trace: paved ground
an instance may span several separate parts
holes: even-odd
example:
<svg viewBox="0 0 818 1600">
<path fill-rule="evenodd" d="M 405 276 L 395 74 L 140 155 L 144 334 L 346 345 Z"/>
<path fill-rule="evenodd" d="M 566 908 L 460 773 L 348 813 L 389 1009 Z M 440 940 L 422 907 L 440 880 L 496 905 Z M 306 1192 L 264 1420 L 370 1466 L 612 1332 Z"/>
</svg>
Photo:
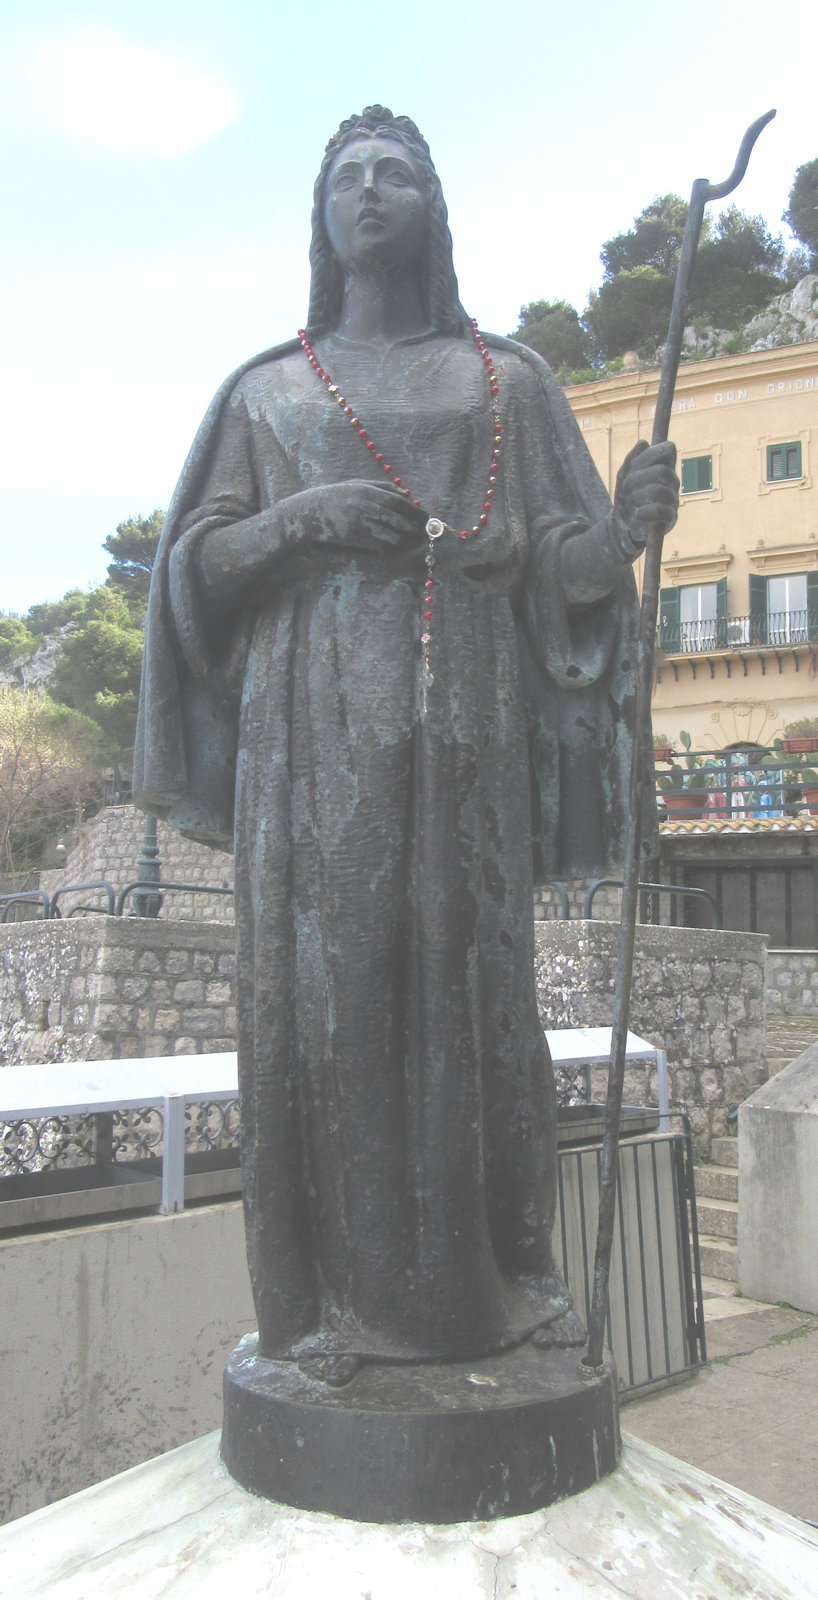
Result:
<svg viewBox="0 0 818 1600">
<path fill-rule="evenodd" d="M 730 1284 L 706 1278 L 704 1305 L 709 1368 L 691 1379 L 625 1404 L 620 1417 L 623 1429 L 797 1517 L 804 1518 L 818 1526 L 818 1316 L 739 1298 Z"/>
</svg>

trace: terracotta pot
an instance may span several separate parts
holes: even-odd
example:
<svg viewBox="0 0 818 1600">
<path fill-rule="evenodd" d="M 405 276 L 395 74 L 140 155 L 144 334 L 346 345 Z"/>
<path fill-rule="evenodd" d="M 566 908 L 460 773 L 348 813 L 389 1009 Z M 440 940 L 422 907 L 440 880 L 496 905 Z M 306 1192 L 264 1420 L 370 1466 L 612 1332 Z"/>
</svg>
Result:
<svg viewBox="0 0 818 1600">
<path fill-rule="evenodd" d="M 804 803 L 808 806 L 811 815 L 815 815 L 818 811 L 818 788 L 802 788 L 802 794 Z"/>
<path fill-rule="evenodd" d="M 708 795 L 703 791 L 663 790 L 661 796 L 667 808 L 669 818 L 675 817 L 680 820 L 695 820 L 703 816 Z"/>
<path fill-rule="evenodd" d="M 782 749 L 785 754 L 792 755 L 804 753 L 810 753 L 818 750 L 818 735 L 802 735 L 800 736 L 786 736 L 782 738 Z"/>
<path fill-rule="evenodd" d="M 672 748 L 670 744 L 654 744 L 654 758 L 655 762 L 670 762 L 672 757 Z"/>
</svg>

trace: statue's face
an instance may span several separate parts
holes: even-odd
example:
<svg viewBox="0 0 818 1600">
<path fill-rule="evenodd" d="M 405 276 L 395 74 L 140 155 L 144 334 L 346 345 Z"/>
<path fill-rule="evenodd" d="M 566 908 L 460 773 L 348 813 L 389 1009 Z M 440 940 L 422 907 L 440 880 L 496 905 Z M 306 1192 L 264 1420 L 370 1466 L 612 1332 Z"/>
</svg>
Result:
<svg viewBox="0 0 818 1600">
<path fill-rule="evenodd" d="M 428 209 L 420 167 L 399 141 L 384 135 L 365 135 L 351 140 L 337 155 L 329 171 L 325 193 L 325 224 L 332 249 L 342 268 L 362 271 L 414 264 L 419 260 L 426 242 Z"/>
</svg>

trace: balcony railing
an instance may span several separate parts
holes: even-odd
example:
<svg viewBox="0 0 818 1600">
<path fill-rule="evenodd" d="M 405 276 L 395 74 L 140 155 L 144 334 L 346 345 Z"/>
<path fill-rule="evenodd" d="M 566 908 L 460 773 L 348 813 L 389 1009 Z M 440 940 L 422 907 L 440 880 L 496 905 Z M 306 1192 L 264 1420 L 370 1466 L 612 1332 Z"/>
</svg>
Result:
<svg viewBox="0 0 818 1600">
<path fill-rule="evenodd" d="M 725 820 L 802 818 L 818 814 L 818 752 L 787 756 L 780 747 L 755 749 L 727 750 L 673 751 L 669 761 L 656 761 L 657 801 L 660 816 L 691 821 L 702 817 Z"/>
<path fill-rule="evenodd" d="M 665 617 L 661 617 L 658 636 L 658 649 L 666 655 L 698 653 L 754 647 L 807 645 L 818 638 L 818 612 L 802 610 L 730 616 L 685 622 Z"/>
</svg>

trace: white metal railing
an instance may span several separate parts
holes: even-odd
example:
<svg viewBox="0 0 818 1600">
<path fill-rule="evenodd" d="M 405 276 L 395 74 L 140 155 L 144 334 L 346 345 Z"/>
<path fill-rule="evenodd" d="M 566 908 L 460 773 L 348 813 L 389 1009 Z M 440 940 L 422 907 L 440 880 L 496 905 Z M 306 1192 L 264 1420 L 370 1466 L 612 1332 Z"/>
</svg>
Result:
<svg viewBox="0 0 818 1600">
<path fill-rule="evenodd" d="M 97 1129 L 107 1114 L 158 1107 L 161 1115 L 161 1138 L 155 1142 L 161 1153 L 161 1185 L 160 1214 L 183 1210 L 185 1198 L 185 1155 L 186 1113 L 188 1106 L 215 1106 L 237 1101 L 237 1054 L 227 1053 L 10 1067 L 0 1071 L 0 1123 L 7 1131 L 28 1127 L 41 1138 L 40 1129 L 70 1118 L 90 1118 Z M 590 1067 L 606 1063 L 610 1054 L 611 1028 L 548 1029 L 546 1033 L 559 1092 L 562 1080 L 572 1075 L 581 1101 L 590 1101 Z M 669 1124 L 669 1095 L 665 1052 L 628 1032 L 625 1058 L 629 1062 L 656 1060 L 660 1125 L 665 1130 Z M 77 1178 L 88 1168 L 76 1164 Z"/>
<path fill-rule="evenodd" d="M 151 1106 L 163 1108 L 161 1213 L 183 1210 L 185 1159 L 185 1109 L 189 1105 L 232 1101 L 238 1096 L 236 1052 L 212 1054 L 10 1067 L 0 1070 L 0 1123 L 12 1124 L 73 1116 L 93 1116 Z"/>
</svg>

